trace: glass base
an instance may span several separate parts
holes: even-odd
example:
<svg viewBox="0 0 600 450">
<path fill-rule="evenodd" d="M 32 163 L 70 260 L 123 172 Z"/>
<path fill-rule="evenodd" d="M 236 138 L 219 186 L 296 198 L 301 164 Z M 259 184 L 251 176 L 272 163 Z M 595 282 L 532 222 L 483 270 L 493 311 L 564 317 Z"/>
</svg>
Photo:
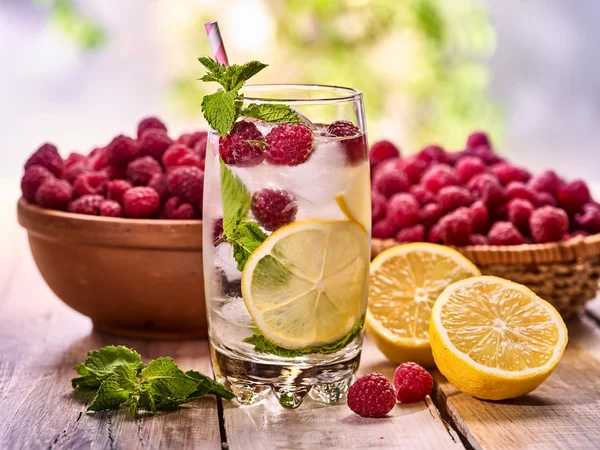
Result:
<svg viewBox="0 0 600 450">
<path fill-rule="evenodd" d="M 329 362 L 321 362 L 317 364 L 309 364 L 303 361 L 298 362 L 291 360 L 267 361 L 247 360 L 232 352 L 219 349 L 211 345 L 211 356 L 215 373 L 218 381 L 228 386 L 232 391 L 241 405 L 254 405 L 267 397 L 271 390 L 281 405 L 286 408 L 294 409 L 300 406 L 308 393 L 313 400 L 327 404 L 332 404 L 341 400 L 351 384 L 353 376 L 357 369 L 360 361 L 360 350 L 356 350 L 340 357 L 335 357 Z"/>
</svg>

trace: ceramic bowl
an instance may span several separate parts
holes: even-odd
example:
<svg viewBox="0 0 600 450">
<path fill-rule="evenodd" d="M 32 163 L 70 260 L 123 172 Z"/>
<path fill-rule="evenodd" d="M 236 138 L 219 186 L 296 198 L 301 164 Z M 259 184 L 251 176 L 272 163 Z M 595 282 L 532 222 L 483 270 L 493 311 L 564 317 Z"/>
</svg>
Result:
<svg viewBox="0 0 600 450">
<path fill-rule="evenodd" d="M 75 214 L 45 209 L 30 204 L 21 198 L 18 203 L 18 221 L 27 231 L 31 250 L 37 266 L 48 285 L 62 301 L 77 311 L 89 317 L 98 331 L 125 336 L 160 339 L 179 339 L 204 337 L 207 333 L 202 258 L 202 220 L 179 221 L 108 218 Z"/>
</svg>

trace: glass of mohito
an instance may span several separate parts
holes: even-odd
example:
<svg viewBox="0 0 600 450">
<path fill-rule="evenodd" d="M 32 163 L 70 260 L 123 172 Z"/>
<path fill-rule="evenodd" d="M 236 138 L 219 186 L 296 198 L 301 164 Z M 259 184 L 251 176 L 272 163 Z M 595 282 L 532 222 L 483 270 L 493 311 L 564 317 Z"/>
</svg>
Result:
<svg viewBox="0 0 600 450">
<path fill-rule="evenodd" d="M 362 93 L 350 88 L 313 85 L 247 85 L 235 94 L 235 120 L 227 132 L 210 130 L 206 157 L 203 217 L 204 222 L 203 251 L 207 309 L 212 362 L 218 380 L 228 384 L 241 404 L 252 405 L 273 392 L 283 407 L 297 408 L 308 393 L 313 400 L 325 403 L 337 403 L 347 390 L 359 363 L 368 291 L 371 222 L 369 169 Z"/>
</svg>

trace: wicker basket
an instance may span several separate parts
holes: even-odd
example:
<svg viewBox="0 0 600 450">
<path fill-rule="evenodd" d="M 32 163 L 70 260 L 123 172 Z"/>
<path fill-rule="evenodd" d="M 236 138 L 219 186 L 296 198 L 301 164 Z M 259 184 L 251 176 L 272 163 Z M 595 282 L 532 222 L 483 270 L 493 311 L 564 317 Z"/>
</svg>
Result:
<svg viewBox="0 0 600 450">
<path fill-rule="evenodd" d="M 596 297 L 599 286 L 600 270 L 600 234 L 588 237 L 577 237 L 565 242 L 514 246 L 476 246 L 456 247 L 456 249 L 476 264 L 483 274 L 502 277 L 526 285 L 538 295 L 553 304 L 565 320 L 582 310 L 586 302 Z M 373 238 L 372 247 L 372 257 L 398 244 L 396 240 L 390 239 L 382 240 Z"/>
</svg>

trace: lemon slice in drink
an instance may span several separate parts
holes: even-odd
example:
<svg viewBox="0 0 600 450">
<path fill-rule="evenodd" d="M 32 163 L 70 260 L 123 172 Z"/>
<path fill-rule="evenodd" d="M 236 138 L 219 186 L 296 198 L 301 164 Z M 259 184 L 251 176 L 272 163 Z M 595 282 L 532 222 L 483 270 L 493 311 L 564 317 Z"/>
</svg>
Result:
<svg viewBox="0 0 600 450">
<path fill-rule="evenodd" d="M 498 277 L 482 276 L 457 282 L 447 287 L 437 300 L 433 308 L 430 326 L 431 344 L 434 358 L 440 372 L 456 387 L 463 392 L 482 399 L 499 400 L 524 395 L 539 386 L 551 373 L 559 362 L 568 340 L 566 327 L 561 317 L 552 305 L 540 298 L 525 286 Z"/>
<path fill-rule="evenodd" d="M 371 263 L 369 299 L 366 321 L 367 332 L 370 337 L 389 360 L 398 363 L 413 361 L 425 366 L 433 366 L 428 330 L 431 310 L 438 295 L 453 282 L 481 274 L 476 266 L 458 252 L 448 247 L 426 243 L 412 243 L 394 247 L 379 254 Z"/>
<path fill-rule="evenodd" d="M 256 326 L 265 337 L 279 346 L 290 349 L 314 347 L 333 342 L 348 334 L 361 318 L 366 306 L 368 280 L 369 254 L 368 238 L 364 229 L 357 223 L 350 221 L 305 220 L 292 223 L 275 231 L 253 252 L 246 264 L 242 274 L 242 295 L 246 306 Z"/>
<path fill-rule="evenodd" d="M 371 230 L 371 191 L 369 171 L 365 168 L 361 167 L 356 169 L 359 171 L 348 185 L 348 189 L 342 194 L 337 195 L 335 199 L 338 205 L 346 217 L 350 220 L 360 223 L 369 234 Z"/>
</svg>

